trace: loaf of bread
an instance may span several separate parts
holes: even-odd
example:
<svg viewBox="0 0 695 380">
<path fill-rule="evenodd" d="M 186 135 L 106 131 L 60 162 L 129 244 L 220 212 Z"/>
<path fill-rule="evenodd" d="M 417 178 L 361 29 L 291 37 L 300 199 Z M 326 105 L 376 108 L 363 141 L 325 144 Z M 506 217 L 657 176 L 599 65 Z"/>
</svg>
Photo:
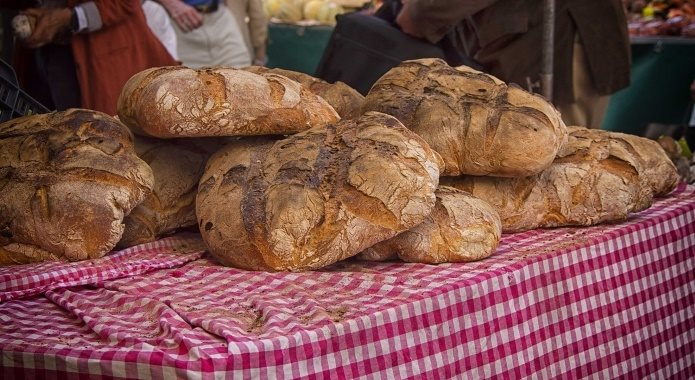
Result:
<svg viewBox="0 0 695 380">
<path fill-rule="evenodd" d="M 570 135 L 570 139 L 573 140 L 572 145 L 578 144 L 580 140 L 589 141 L 594 141 L 609 140 L 615 145 L 619 145 L 638 160 L 642 169 L 640 175 L 643 185 L 655 197 L 660 197 L 666 195 L 676 188 L 680 179 L 677 169 L 667 154 L 657 141 L 635 135 L 603 130 L 591 129 L 580 127 L 569 127 Z"/>
<path fill-rule="evenodd" d="M 74 109 L 68 111 L 22 117 L 0 124 L 0 264 L 24 263 L 48 260 L 78 260 L 101 257 L 112 249 L 119 240 L 123 231 L 123 218 L 150 193 L 153 185 L 153 176 L 150 167 L 137 157 L 133 149 L 132 136 L 126 127 L 110 116 L 94 111 Z"/>
<path fill-rule="evenodd" d="M 466 262 L 478 260 L 488 257 L 493 253 L 499 244 L 501 233 L 501 224 L 499 215 L 489 204 L 465 192 L 450 187 L 440 186 L 436 192 L 436 204 L 431 214 L 420 224 L 388 240 L 378 243 L 359 254 L 357 258 L 373 261 L 381 261 L 398 258 L 407 262 L 434 264 L 457 262 Z"/>
<path fill-rule="evenodd" d="M 290 134 L 337 121 L 340 117 L 326 101 L 298 83 L 283 76 L 271 73 L 257 74 L 234 68 L 218 68 L 192 69 L 178 66 L 147 69 L 131 77 L 124 86 L 118 101 L 118 115 L 121 121 L 138 134 L 162 138 L 187 137 Z"/>
<path fill-rule="evenodd" d="M 151 167 L 154 177 L 154 185 L 153 192 L 124 218 L 125 228 L 121 239 L 117 245 L 119 249 L 153 241 L 165 235 L 186 227 L 197 226 L 195 211 L 195 198 L 199 181 L 202 175 L 208 158 L 225 144 L 222 138 L 176 139 L 156 139 L 137 136 L 135 140 L 135 150 L 138 156 Z"/>
<path fill-rule="evenodd" d="M 525 178 L 465 177 L 441 177 L 441 183 L 467 191 L 491 204 L 501 216 L 503 232 L 514 232 L 543 227 L 572 226 L 586 226 L 606 222 L 625 220 L 631 212 L 637 212 L 649 208 L 656 193 L 649 178 L 653 176 L 669 178 L 673 175 L 667 165 L 656 165 L 667 170 L 652 173 L 655 167 L 647 168 L 649 162 L 640 157 L 646 152 L 641 152 L 631 143 L 632 137 L 604 131 L 589 130 L 584 128 L 572 128 L 569 140 L 552 165 L 539 175 Z"/>
<path fill-rule="evenodd" d="M 332 84 L 304 73 L 288 70 L 276 68 L 268 68 L 261 66 L 249 66 L 243 69 L 255 73 L 272 73 L 284 76 L 298 82 L 309 89 L 314 93 L 325 99 L 343 119 L 347 118 L 349 119 L 358 117 L 361 113 L 361 108 L 365 97 L 356 90 L 344 83 L 339 81 Z"/>
<path fill-rule="evenodd" d="M 277 271 L 296 271 L 316 269 L 355 255 L 378 242 L 392 237 L 422 222 L 433 210 L 439 174 L 438 158 L 422 139 L 404 127 L 393 117 L 373 112 L 351 120 L 343 120 L 327 127 L 317 127 L 276 142 L 246 139 L 235 145 L 229 145 L 211 157 L 201 180 L 196 201 L 196 210 L 201 233 L 212 255 L 225 265 L 254 270 Z"/>
<path fill-rule="evenodd" d="M 566 128 L 557 110 L 542 97 L 527 92 L 516 86 L 509 86 L 494 77 L 463 66 L 455 68 L 438 59 L 422 59 L 404 62 L 389 71 L 375 83 L 365 99 L 363 111 L 379 111 L 395 116 L 408 128 L 424 138 L 432 148 L 442 156 L 446 165 L 443 175 L 452 176 L 464 174 L 506 177 L 521 177 L 536 174 L 549 166 L 567 137 Z"/>
</svg>

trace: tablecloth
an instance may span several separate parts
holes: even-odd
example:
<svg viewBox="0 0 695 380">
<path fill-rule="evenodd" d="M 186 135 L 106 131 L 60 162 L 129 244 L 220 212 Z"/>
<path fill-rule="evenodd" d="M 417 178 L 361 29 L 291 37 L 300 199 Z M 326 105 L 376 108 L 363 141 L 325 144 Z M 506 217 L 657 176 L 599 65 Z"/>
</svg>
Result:
<svg viewBox="0 0 695 380">
<path fill-rule="evenodd" d="M 695 187 L 682 185 L 670 195 L 622 223 L 586 228 L 562 228 L 505 235 L 494 256 L 476 263 L 436 265 L 344 261 L 320 271 L 296 273 L 253 272 L 223 267 L 206 255 L 199 235 L 178 235 L 81 263 L 52 263 L 0 269 L 0 358 L 0 377 L 8 379 L 55 378 L 93 379 L 106 378 L 304 378 L 309 379 L 396 378 L 689 378 L 695 370 Z"/>
</svg>

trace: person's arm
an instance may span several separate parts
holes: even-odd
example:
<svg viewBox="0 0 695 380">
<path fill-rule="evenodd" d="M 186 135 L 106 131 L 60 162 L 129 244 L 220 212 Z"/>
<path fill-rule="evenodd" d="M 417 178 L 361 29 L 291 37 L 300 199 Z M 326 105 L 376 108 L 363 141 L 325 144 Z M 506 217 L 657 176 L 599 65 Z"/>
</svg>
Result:
<svg viewBox="0 0 695 380">
<path fill-rule="evenodd" d="M 97 31 L 103 28 L 107 28 L 133 16 L 137 12 L 142 12 L 141 7 L 141 0 L 121 0 L 117 1 L 107 0 L 94 0 L 79 3 L 73 7 L 77 12 L 80 32 L 92 32 Z"/>
<path fill-rule="evenodd" d="M 257 65 L 265 65 L 266 59 L 266 48 L 268 28 L 268 22 L 263 7 L 263 0 L 249 0 L 248 5 L 247 14 L 249 18 L 249 22 L 248 24 L 251 43 L 254 51 L 254 56 L 253 63 Z"/>
<path fill-rule="evenodd" d="M 23 44 L 30 48 L 37 48 L 53 41 L 56 36 L 61 32 L 70 28 L 72 17 L 72 10 L 69 8 L 57 8 L 53 9 L 45 8 L 31 8 L 23 11 L 21 13 L 36 20 L 34 28 L 30 36 L 23 40 Z"/>
<path fill-rule="evenodd" d="M 158 2 L 164 7 L 171 18 L 178 26 L 182 31 L 187 32 L 191 31 L 201 26 L 203 22 L 203 16 L 193 7 L 180 0 L 155 0 Z"/>
<path fill-rule="evenodd" d="M 118 23 L 125 19 L 133 16 L 134 12 L 141 12 L 141 0 L 121 0 L 117 1 L 107 0 L 94 0 L 79 3 L 73 7 L 55 8 L 32 8 L 24 10 L 20 13 L 36 18 L 36 22 L 34 30 L 31 36 L 23 41 L 26 46 L 33 48 L 52 42 L 59 33 L 68 29 L 75 33 L 87 33 L 94 32 Z"/>
<path fill-rule="evenodd" d="M 20 12 L 36 19 L 34 31 L 24 42 L 27 47 L 34 48 L 52 42 L 59 33 L 66 30 L 70 30 L 75 33 L 86 33 L 93 32 L 117 23 L 128 17 L 132 16 L 133 12 L 140 9 L 140 0 L 123 0 L 119 1 L 101 0 L 81 2 L 73 7 L 55 8 L 31 8 Z"/>
<path fill-rule="evenodd" d="M 405 33 L 421 38 L 425 38 L 431 42 L 436 43 L 452 28 L 461 21 L 498 1 L 499 0 L 402 0 L 403 6 L 396 19 L 396 22 Z"/>
</svg>

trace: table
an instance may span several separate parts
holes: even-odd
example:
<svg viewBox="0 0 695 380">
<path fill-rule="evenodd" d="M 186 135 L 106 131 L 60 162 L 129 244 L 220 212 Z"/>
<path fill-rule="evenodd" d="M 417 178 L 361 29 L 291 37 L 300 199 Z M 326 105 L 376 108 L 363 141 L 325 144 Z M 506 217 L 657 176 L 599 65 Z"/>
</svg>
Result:
<svg viewBox="0 0 695 380">
<path fill-rule="evenodd" d="M 432 266 L 419 264 L 342 262 L 320 271 L 299 273 L 270 273 L 245 271 L 219 266 L 206 255 L 198 234 L 179 235 L 111 254 L 104 258 L 78 263 L 51 263 L 0 269 L 0 348 L 1 378 L 192 378 L 392 378 L 631 378 L 685 378 L 695 371 L 695 186 L 682 185 L 670 195 L 621 224 L 582 228 L 563 228 L 506 235 L 493 257 L 475 263 Z"/>
<path fill-rule="evenodd" d="M 631 75 L 631 85 L 613 95 L 601 128 L 644 136 L 646 131 L 649 123 L 685 125 L 692 102 L 689 88 L 695 77 L 695 39 L 674 37 L 631 37 L 632 58 Z"/>
</svg>

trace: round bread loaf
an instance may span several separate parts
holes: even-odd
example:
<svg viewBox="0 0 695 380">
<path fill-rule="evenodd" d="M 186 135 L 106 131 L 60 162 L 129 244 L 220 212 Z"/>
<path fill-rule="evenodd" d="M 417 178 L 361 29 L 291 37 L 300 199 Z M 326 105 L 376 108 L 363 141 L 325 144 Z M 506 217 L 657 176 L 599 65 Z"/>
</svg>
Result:
<svg viewBox="0 0 695 380">
<path fill-rule="evenodd" d="M 156 139 L 137 136 L 135 140 L 135 151 L 152 169 L 154 177 L 154 187 L 152 193 L 126 216 L 124 220 L 125 229 L 117 247 L 124 248 L 153 241 L 162 236 L 185 227 L 196 226 L 195 201 L 198 183 L 202 176 L 208 157 L 224 145 L 224 140 L 209 138 L 183 139 Z"/>
<path fill-rule="evenodd" d="M 271 73 L 257 74 L 234 68 L 217 68 L 193 69 L 178 66 L 147 69 L 131 77 L 124 86 L 118 101 L 118 113 L 120 120 L 138 134 L 162 138 L 187 137 L 290 134 L 337 121 L 340 117 L 326 101 L 294 81 L 283 76 Z"/>
<path fill-rule="evenodd" d="M 126 127 L 112 117 L 95 111 L 73 109 L 68 111 L 22 117 L 0 124 L 0 264 L 22 263 L 61 259 L 73 261 L 100 257 L 111 250 L 121 237 L 123 230 L 123 218 L 150 193 L 153 185 L 153 176 L 150 167 L 137 157 L 133 149 L 132 136 Z"/>
<path fill-rule="evenodd" d="M 434 207 L 439 171 L 439 159 L 422 139 L 406 129 L 393 117 L 378 113 L 369 113 L 356 119 L 344 120 L 324 128 L 314 128 L 276 142 L 264 140 L 243 140 L 225 147 L 210 159 L 200 183 L 196 204 L 199 227 L 211 253 L 223 264 L 251 270 L 292 271 L 316 269 L 355 255 L 378 242 L 389 238 L 422 222 Z"/>
<path fill-rule="evenodd" d="M 349 119 L 358 117 L 361 113 L 361 108 L 365 98 L 356 90 L 344 83 L 339 81 L 332 84 L 304 73 L 288 70 L 276 68 L 268 68 L 261 66 L 249 66 L 244 68 L 244 70 L 256 73 L 272 73 L 284 76 L 298 82 L 327 101 L 343 119 L 347 118 Z"/>
<path fill-rule="evenodd" d="M 504 232 L 514 232 L 543 227 L 576 226 L 586 226 L 600 223 L 625 220 L 631 212 L 637 212 L 650 207 L 655 193 L 649 177 L 658 176 L 669 178 L 674 175 L 668 165 L 656 165 L 667 170 L 658 174 L 651 173 L 656 167 L 648 168 L 649 163 L 641 158 L 634 145 L 624 135 L 581 128 L 571 128 L 569 140 L 551 166 L 539 175 L 523 178 L 504 178 L 467 176 L 459 177 L 441 177 L 441 183 L 467 191 L 491 204 L 500 215 Z"/>
<path fill-rule="evenodd" d="M 549 166 L 560 148 L 567 138 L 567 132 L 558 112 L 550 103 L 540 96 L 529 93 L 516 86 L 509 86 L 494 77 L 463 66 L 455 68 L 438 59 L 422 59 L 404 62 L 389 71 L 375 83 L 365 99 L 363 111 L 379 111 L 396 117 L 407 127 L 425 139 L 433 150 L 441 155 L 446 164 L 443 175 L 454 176 L 463 174 L 508 177 L 521 177 L 536 174 Z"/>
<path fill-rule="evenodd" d="M 431 214 L 420 224 L 388 240 L 378 243 L 359 254 L 358 258 L 371 261 L 382 261 L 398 258 L 407 262 L 434 264 L 457 262 L 467 262 L 483 259 L 490 256 L 499 244 L 501 233 L 501 224 L 499 215 L 489 204 L 467 193 L 451 187 L 441 186 L 436 190 L 436 204 Z"/>
</svg>

